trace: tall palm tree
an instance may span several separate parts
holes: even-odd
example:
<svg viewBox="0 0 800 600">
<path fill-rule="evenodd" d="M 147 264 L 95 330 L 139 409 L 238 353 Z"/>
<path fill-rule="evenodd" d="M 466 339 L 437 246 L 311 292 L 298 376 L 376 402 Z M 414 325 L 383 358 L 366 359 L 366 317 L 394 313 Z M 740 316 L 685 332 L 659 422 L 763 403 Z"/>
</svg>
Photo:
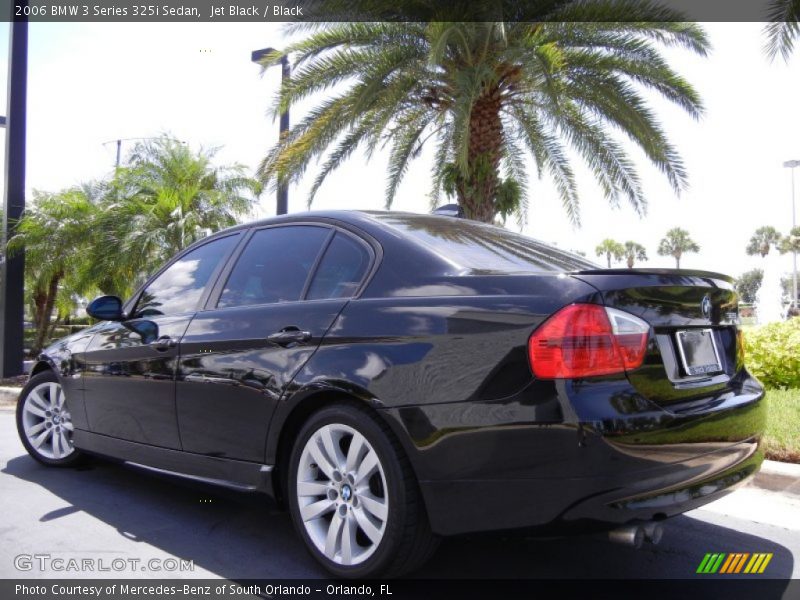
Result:
<svg viewBox="0 0 800 600">
<path fill-rule="evenodd" d="M 800 0 L 772 0 L 767 18 L 769 22 L 764 29 L 768 39 L 765 48 L 770 60 L 780 55 L 784 60 L 788 61 L 793 51 L 795 42 L 800 35 Z"/>
<path fill-rule="evenodd" d="M 763 258 L 767 256 L 772 247 L 778 247 L 782 239 L 780 234 L 773 226 L 765 226 L 757 229 L 751 237 L 746 249 L 747 255 L 759 255 Z"/>
<path fill-rule="evenodd" d="M 700 246 L 692 240 L 688 232 L 682 228 L 676 227 L 669 230 L 666 235 L 660 242 L 658 249 L 658 254 L 662 256 L 672 256 L 676 262 L 676 268 L 680 268 L 680 261 L 683 255 L 687 253 L 695 253 L 700 251 Z"/>
<path fill-rule="evenodd" d="M 129 294 L 143 276 L 154 270 L 180 249 L 217 230 L 236 224 L 239 218 L 249 213 L 261 189 L 260 182 L 247 176 L 243 166 L 217 167 L 212 164 L 215 150 L 192 150 L 188 145 L 165 136 L 138 144 L 128 158 L 126 165 L 118 169 L 110 185 L 104 210 L 98 220 L 98 230 L 104 233 L 104 243 L 95 259 L 92 276 L 101 283 L 103 291 L 123 296 Z"/>
<path fill-rule="evenodd" d="M 782 254 L 789 253 L 800 253 L 800 225 L 791 229 L 788 235 L 782 238 L 778 246 L 779 250 Z"/>
<path fill-rule="evenodd" d="M 17 252 L 24 248 L 26 256 L 25 267 L 26 294 L 32 309 L 36 331 L 33 347 L 34 352 L 40 350 L 44 344 L 50 329 L 53 310 L 59 303 L 59 297 L 82 287 L 84 282 L 82 274 L 89 253 L 97 207 L 82 188 L 76 187 L 54 194 L 35 191 L 32 203 L 26 210 L 17 227 L 17 232 L 9 241 L 9 252 Z"/>
<path fill-rule="evenodd" d="M 621 260 L 625 253 L 625 246 L 614 240 L 609 238 L 607 238 L 598 245 L 595 250 L 597 257 L 605 256 L 607 260 L 607 264 L 608 268 L 611 268 L 612 260 L 617 261 Z"/>
<path fill-rule="evenodd" d="M 531 155 L 540 174 L 546 171 L 553 179 L 565 210 L 574 223 L 579 223 L 579 202 L 568 146 L 584 159 L 612 205 L 624 198 L 641 214 L 647 208 L 634 163 L 613 131 L 623 132 L 665 174 L 676 193 L 685 187 L 688 177 L 681 160 L 645 99 L 653 91 L 697 118 L 702 112 L 701 100 L 692 86 L 669 66 L 659 49 L 678 46 L 704 56 L 709 46 L 704 31 L 695 24 L 682 22 L 679 14 L 647 2 L 579 2 L 560 0 L 541 4 L 537 14 L 528 14 L 525 22 L 453 22 L 448 17 L 432 22 L 310 22 L 289 26 L 289 34 L 305 34 L 282 51 L 265 56 L 263 67 L 279 63 L 283 55 L 291 54 L 296 65 L 292 77 L 283 86 L 273 110 L 276 114 L 315 94 L 328 92 L 268 153 L 259 168 L 262 182 L 273 184 L 299 181 L 312 161 L 321 158 L 323 162 L 310 191 L 309 205 L 326 177 L 361 147 L 369 158 L 377 148 L 390 147 L 385 206 L 390 207 L 411 160 L 419 156 L 426 143 L 435 143 L 432 196 L 437 199 L 443 189 L 453 193 L 467 217 L 491 223 L 498 213 L 508 214 L 510 202 L 519 216 L 526 211 L 526 153 Z M 587 10 L 604 22 L 585 22 Z"/>
<path fill-rule="evenodd" d="M 624 244 L 624 254 L 628 268 L 633 268 L 635 261 L 647 261 L 648 259 L 645 247 L 633 241 L 626 241 Z"/>
</svg>

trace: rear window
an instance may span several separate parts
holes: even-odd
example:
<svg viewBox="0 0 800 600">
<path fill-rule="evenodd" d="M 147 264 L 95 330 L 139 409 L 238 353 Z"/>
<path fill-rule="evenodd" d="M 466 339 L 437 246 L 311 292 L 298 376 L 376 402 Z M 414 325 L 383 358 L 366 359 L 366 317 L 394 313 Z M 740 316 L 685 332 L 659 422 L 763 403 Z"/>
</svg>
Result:
<svg viewBox="0 0 800 600">
<path fill-rule="evenodd" d="M 373 217 L 406 235 L 458 268 L 479 273 L 547 271 L 562 272 L 598 268 L 596 264 L 581 257 L 500 227 L 463 219 L 431 215 L 419 215 L 396 213 L 372 213 Z"/>
</svg>

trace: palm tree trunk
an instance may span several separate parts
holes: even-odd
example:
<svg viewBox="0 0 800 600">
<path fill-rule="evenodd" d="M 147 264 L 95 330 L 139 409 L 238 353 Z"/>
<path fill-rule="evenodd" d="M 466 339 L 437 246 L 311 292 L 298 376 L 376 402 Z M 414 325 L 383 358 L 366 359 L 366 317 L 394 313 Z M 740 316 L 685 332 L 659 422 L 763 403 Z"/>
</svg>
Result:
<svg viewBox="0 0 800 600">
<path fill-rule="evenodd" d="M 41 289 L 36 289 L 33 294 L 33 305 L 34 303 L 33 312 L 33 322 L 37 331 L 40 329 L 47 297 L 46 292 Z"/>
<path fill-rule="evenodd" d="M 607 257 L 607 266 L 610 270 L 611 266 L 611 253 L 609 252 L 608 251 L 606 255 Z"/>
<path fill-rule="evenodd" d="M 500 115 L 501 102 L 499 89 L 494 88 L 481 95 L 473 105 L 470 117 L 467 165 L 468 172 L 466 179 L 457 186 L 458 200 L 467 218 L 489 223 L 493 222 L 496 213 L 495 202 L 499 181 L 499 170 L 503 133 Z"/>
<path fill-rule="evenodd" d="M 49 327 L 47 336 L 50 340 L 54 337 L 56 329 L 62 320 L 61 314 L 57 313 L 55 318 Z"/>
<path fill-rule="evenodd" d="M 676 262 L 676 268 L 679 269 L 680 269 L 680 256 L 676 256 L 675 258 Z"/>
<path fill-rule="evenodd" d="M 634 259 L 632 256 L 628 256 L 627 261 L 627 267 L 630 269 L 632 269 L 634 265 Z"/>
<path fill-rule="evenodd" d="M 57 273 L 50 278 L 46 294 L 46 298 L 37 328 L 36 337 L 34 341 L 33 350 L 37 353 L 42 349 L 48 333 L 49 329 L 52 312 L 58 290 L 58 285 L 62 276 L 62 273 Z"/>
</svg>

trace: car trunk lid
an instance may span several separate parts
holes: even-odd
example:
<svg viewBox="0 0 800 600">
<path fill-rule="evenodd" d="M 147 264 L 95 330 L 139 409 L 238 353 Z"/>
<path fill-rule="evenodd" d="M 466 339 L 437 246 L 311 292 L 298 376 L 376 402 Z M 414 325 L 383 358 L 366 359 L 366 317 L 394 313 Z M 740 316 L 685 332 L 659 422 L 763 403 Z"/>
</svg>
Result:
<svg viewBox="0 0 800 600">
<path fill-rule="evenodd" d="M 733 287 L 733 280 L 725 275 L 703 271 L 664 269 L 604 269 L 573 272 L 572 276 L 598 289 L 605 305 L 636 315 L 650 324 L 654 332 L 642 367 L 628 373 L 628 378 L 640 394 L 658 405 L 675 405 L 682 402 L 691 407 L 696 400 L 731 387 L 742 369 L 743 355 L 738 329 L 738 299 Z"/>
</svg>

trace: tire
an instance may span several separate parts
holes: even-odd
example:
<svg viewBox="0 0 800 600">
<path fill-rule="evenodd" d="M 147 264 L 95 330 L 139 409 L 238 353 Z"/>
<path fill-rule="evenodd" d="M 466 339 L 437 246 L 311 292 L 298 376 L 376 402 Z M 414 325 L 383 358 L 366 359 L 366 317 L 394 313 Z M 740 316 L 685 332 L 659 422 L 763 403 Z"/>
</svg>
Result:
<svg viewBox="0 0 800 600">
<path fill-rule="evenodd" d="M 396 577 L 418 568 L 432 555 L 438 544 L 438 538 L 432 534 L 417 483 L 407 458 L 388 426 L 369 410 L 358 405 L 341 403 L 327 407 L 311 415 L 297 437 L 290 456 L 286 496 L 294 525 L 310 553 L 332 574 L 340 578 Z M 331 450 L 338 455 L 331 461 Z"/>
<path fill-rule="evenodd" d="M 32 376 L 21 392 L 16 409 L 16 420 L 18 433 L 23 445 L 32 458 L 45 465 L 55 467 L 68 467 L 76 465 L 84 458 L 84 454 L 72 445 L 72 421 L 60 383 L 55 373 L 49 370 Z"/>
</svg>

